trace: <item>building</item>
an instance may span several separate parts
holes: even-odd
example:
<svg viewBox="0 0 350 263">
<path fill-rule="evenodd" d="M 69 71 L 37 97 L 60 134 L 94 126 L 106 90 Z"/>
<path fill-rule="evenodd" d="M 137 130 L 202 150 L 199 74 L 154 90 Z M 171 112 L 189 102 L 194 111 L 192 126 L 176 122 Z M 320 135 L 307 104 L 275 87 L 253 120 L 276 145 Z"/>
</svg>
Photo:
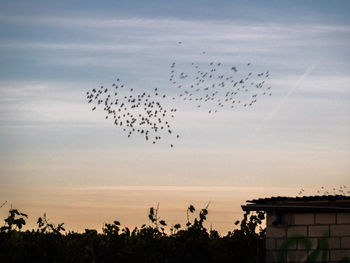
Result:
<svg viewBox="0 0 350 263">
<path fill-rule="evenodd" d="M 266 211 L 266 263 L 279 262 L 350 262 L 350 196 L 333 195 L 330 196 L 279 197 L 264 198 L 247 201 L 247 204 L 242 206 L 243 211 Z"/>
</svg>

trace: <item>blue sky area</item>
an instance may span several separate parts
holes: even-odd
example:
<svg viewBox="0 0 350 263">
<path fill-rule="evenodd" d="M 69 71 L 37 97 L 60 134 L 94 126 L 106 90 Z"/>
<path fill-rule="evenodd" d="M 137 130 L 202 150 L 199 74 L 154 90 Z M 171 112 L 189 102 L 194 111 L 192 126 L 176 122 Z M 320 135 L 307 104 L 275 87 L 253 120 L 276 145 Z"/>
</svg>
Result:
<svg viewBox="0 0 350 263">
<path fill-rule="evenodd" d="M 242 200 L 274 194 L 290 194 L 303 187 L 309 188 L 312 195 L 322 186 L 349 185 L 350 159 L 350 1 L 0 1 L 0 182 L 0 198 L 39 213 L 34 207 L 44 207 L 53 214 L 67 213 L 69 199 L 77 209 L 90 205 L 92 189 L 96 208 L 98 203 L 109 204 L 113 198 L 123 197 L 106 195 L 105 188 L 129 190 L 134 199 L 129 204 L 125 218 L 137 211 L 137 203 L 147 195 L 147 200 L 162 199 L 165 207 L 170 208 L 174 203 L 180 187 L 196 189 L 192 197 L 186 189 L 186 198 L 205 202 L 211 198 L 222 211 L 229 211 L 231 201 L 238 205 L 235 214 L 240 211 L 239 204 Z M 173 61 L 183 71 L 188 70 L 192 62 L 204 68 L 213 61 L 227 67 L 236 66 L 242 74 L 248 70 L 247 63 L 251 63 L 250 70 L 255 74 L 269 70 L 272 96 L 261 97 L 253 107 L 232 109 L 225 108 L 214 115 L 183 101 L 165 102 L 166 107 L 177 107 L 178 111 L 172 123 L 174 129 L 180 136 L 173 148 L 168 147 L 172 139 L 167 137 L 155 146 L 138 136 L 129 138 L 98 110 L 92 112 L 85 96 L 86 92 L 102 85 L 108 87 L 119 77 L 127 87 L 139 92 L 149 92 L 156 88 L 169 95 L 176 95 L 178 90 L 169 84 L 169 70 Z M 170 197 L 156 187 L 175 187 Z M 78 198 L 73 193 L 75 188 L 86 189 L 86 196 L 81 191 Z M 235 188 L 241 195 L 225 195 Z M 62 194 L 63 199 L 52 195 L 55 191 Z M 90 225 L 95 226 L 100 218 L 95 218 Z M 78 219 L 72 215 L 72 227 Z M 227 222 L 221 225 L 223 230 L 227 228 Z M 220 187 L 211 191 L 207 187 Z M 202 193 L 197 187 L 205 187 Z M 155 195 L 150 194 L 155 186 Z"/>
</svg>

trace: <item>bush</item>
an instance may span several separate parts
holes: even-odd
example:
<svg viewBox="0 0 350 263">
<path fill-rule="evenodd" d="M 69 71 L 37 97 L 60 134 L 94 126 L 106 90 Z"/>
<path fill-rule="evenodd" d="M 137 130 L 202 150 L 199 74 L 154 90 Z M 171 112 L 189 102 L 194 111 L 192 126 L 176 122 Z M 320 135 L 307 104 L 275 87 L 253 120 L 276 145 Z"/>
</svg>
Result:
<svg viewBox="0 0 350 263">
<path fill-rule="evenodd" d="M 180 224 L 168 226 L 165 220 L 158 217 L 159 206 L 150 208 L 149 215 L 150 225 L 145 224 L 138 228 L 130 229 L 126 227 L 121 228 L 119 220 L 109 224 L 105 224 L 100 234 L 95 230 L 86 229 L 84 233 L 69 232 L 64 234 L 63 223 L 56 225 L 47 221 L 46 214 L 37 221 L 38 226 L 36 230 L 21 231 L 27 216 L 15 209 L 10 209 L 8 218 L 4 220 L 5 224 L 0 230 L 0 262 L 135 262 L 148 262 L 152 263 L 163 262 L 202 262 L 258 262 L 263 261 L 264 253 L 265 230 L 261 228 L 264 212 L 253 214 L 245 213 L 242 221 L 235 221 L 239 228 L 232 231 L 223 237 L 215 230 L 207 230 L 204 225 L 208 212 L 208 206 L 200 210 L 198 215 L 191 222 L 190 218 L 196 211 L 194 206 L 190 205 L 187 210 L 187 223 L 183 229 Z"/>
</svg>

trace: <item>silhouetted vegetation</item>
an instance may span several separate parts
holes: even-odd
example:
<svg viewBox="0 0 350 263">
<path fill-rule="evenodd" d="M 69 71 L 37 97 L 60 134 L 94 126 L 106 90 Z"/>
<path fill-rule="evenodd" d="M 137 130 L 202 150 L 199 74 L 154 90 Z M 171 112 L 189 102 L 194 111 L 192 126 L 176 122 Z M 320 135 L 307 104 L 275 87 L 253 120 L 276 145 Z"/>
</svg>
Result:
<svg viewBox="0 0 350 263">
<path fill-rule="evenodd" d="M 196 208 L 191 204 L 187 210 L 187 222 L 184 228 L 179 224 L 168 226 L 165 220 L 161 219 L 158 213 L 160 207 L 150 208 L 149 215 L 150 224 L 132 229 L 121 227 L 119 220 L 104 225 L 100 234 L 95 230 L 86 229 L 84 233 L 70 232 L 66 233 L 62 223 L 56 225 L 48 221 L 45 214 L 37 220 L 37 230 L 20 231 L 26 223 L 27 215 L 11 208 L 8 217 L 4 220 L 5 224 L 0 230 L 0 262 L 124 262 L 210 262 L 261 262 L 264 258 L 264 250 L 265 230 L 260 227 L 265 216 L 263 212 L 251 214 L 244 214 L 243 220 L 234 222 L 238 228 L 221 237 L 216 230 L 205 228 L 204 223 L 208 214 L 208 207 L 201 209 L 195 218 Z"/>
</svg>

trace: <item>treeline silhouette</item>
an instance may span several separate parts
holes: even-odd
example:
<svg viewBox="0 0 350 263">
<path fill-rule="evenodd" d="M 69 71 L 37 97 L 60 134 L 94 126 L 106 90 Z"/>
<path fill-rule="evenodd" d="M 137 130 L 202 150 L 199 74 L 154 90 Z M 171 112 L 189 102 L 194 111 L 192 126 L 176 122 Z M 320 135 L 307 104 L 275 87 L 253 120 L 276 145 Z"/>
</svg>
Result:
<svg viewBox="0 0 350 263">
<path fill-rule="evenodd" d="M 0 229 L 0 262 L 124 262 L 153 262 L 192 262 L 264 262 L 265 231 L 262 227 L 262 222 L 265 218 L 264 212 L 252 213 L 245 213 L 242 220 L 234 222 L 237 228 L 222 236 L 215 230 L 205 228 L 204 223 L 208 214 L 208 206 L 204 208 L 195 216 L 196 210 L 194 206 L 190 205 L 187 210 L 187 223 L 183 227 L 179 224 L 168 226 L 165 220 L 161 219 L 158 214 L 159 206 L 150 208 L 148 217 L 151 224 L 133 228 L 122 227 L 119 221 L 105 224 L 102 229 L 102 233 L 98 233 L 96 230 L 86 229 L 84 233 L 65 231 L 64 223 L 56 224 L 50 223 L 45 214 L 37 220 L 37 229 L 22 231 L 22 227 L 26 224 L 27 214 L 22 213 L 16 209 L 10 209 L 8 217 L 4 219 L 4 224 Z"/>
</svg>

